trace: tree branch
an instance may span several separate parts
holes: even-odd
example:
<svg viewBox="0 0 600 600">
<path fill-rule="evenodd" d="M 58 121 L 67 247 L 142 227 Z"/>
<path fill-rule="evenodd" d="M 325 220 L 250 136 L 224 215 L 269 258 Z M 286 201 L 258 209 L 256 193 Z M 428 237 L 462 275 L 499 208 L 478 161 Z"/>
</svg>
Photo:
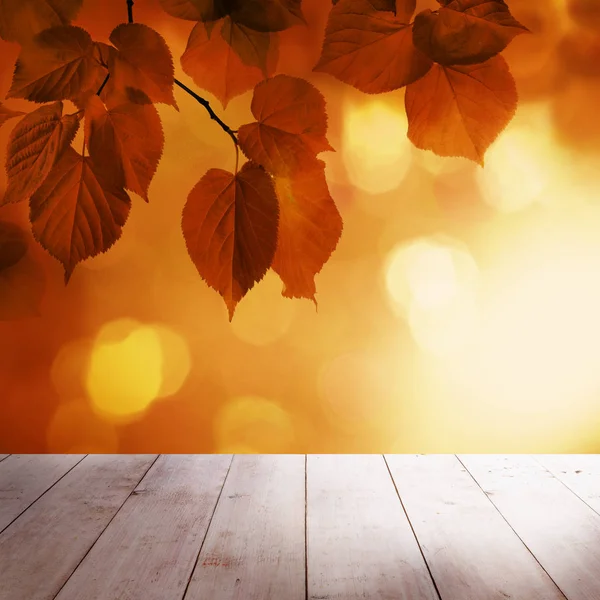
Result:
<svg viewBox="0 0 600 600">
<path fill-rule="evenodd" d="M 106 75 L 106 76 L 100 87 L 96 93 L 97 96 L 100 96 L 101 92 L 102 92 L 108 81 L 110 76 L 110 72 L 109 71 Z"/>
<path fill-rule="evenodd" d="M 133 10 L 134 0 L 127 0 L 128 19 L 128 23 L 132 23 L 134 22 L 133 17 Z"/>
</svg>

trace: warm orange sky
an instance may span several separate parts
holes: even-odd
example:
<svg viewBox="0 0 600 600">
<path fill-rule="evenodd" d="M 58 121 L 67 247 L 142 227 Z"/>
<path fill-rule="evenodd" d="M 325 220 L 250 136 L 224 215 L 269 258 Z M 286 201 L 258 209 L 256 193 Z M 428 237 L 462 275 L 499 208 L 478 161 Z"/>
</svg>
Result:
<svg viewBox="0 0 600 600">
<path fill-rule="evenodd" d="M 515 119 L 488 152 L 484 169 L 464 159 L 443 159 L 410 146 L 402 90 L 371 97 L 311 69 L 319 58 L 328 5 L 320 0 L 303 0 L 308 27 L 296 27 L 283 34 L 278 72 L 306 78 L 325 94 L 330 118 L 328 138 L 337 152 L 323 154 L 328 182 L 345 224 L 338 248 L 317 279 L 318 313 L 310 301 L 283 299 L 279 278 L 271 271 L 239 305 L 231 325 L 222 299 L 201 280 L 187 254 L 179 223 L 187 193 L 209 167 L 233 169 L 235 161 L 231 141 L 190 97 L 176 90 L 180 113 L 160 104 L 166 140 L 164 155 L 151 188 L 148 206 L 136 196 L 122 238 L 108 253 L 80 264 L 65 289 L 60 265 L 32 242 L 25 285 L 46 284 L 38 315 L 0 322 L 0 452 L 600 452 L 600 203 L 600 120 L 596 113 L 600 95 L 600 38 L 590 18 L 579 24 L 569 16 L 565 0 L 509 1 L 514 16 L 534 33 L 517 37 L 504 53 L 517 82 L 521 102 Z M 178 65 L 192 24 L 165 16 L 155 0 L 137 0 L 135 18 L 164 34 L 175 56 L 177 77 L 198 90 Z M 126 18 L 123 0 L 87 0 L 76 22 L 104 42 L 115 25 Z M 225 111 L 210 94 L 204 93 L 220 116 L 233 128 L 251 120 L 249 92 L 231 101 Z M 0 41 L 0 98 L 8 91 L 19 46 Z M 14 315 L 23 308 L 20 296 L 0 275 L 1 316 Z M 26 220 L 27 206 L 2 207 L 4 216 Z M 0 129 L 0 159 L 3 163 L 10 125 Z M 30 102 L 9 100 L 6 106 L 30 111 Z M 7 185 L 2 171 L 0 189 Z"/>
</svg>

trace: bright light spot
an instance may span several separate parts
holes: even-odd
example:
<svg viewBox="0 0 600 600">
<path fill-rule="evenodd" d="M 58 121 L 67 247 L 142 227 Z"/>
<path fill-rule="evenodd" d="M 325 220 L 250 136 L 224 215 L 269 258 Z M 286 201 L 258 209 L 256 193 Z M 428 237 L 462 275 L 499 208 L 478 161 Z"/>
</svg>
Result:
<svg viewBox="0 0 600 600">
<path fill-rule="evenodd" d="M 47 451 L 51 453 L 118 453 L 118 438 L 115 427 L 102 419 L 92 411 L 85 400 L 81 400 L 59 405 L 51 419 L 46 435 L 47 443 Z"/>
<path fill-rule="evenodd" d="M 274 402 L 255 396 L 243 396 L 235 398 L 225 405 L 218 413 L 214 424 L 217 453 L 285 453 L 289 450 L 294 440 L 294 428 L 291 418 L 283 408 Z"/>
<path fill-rule="evenodd" d="M 104 416 L 119 421 L 128 421 L 145 411 L 152 401 L 157 398 L 161 390 L 163 358 L 160 337 L 152 327 L 142 325 L 130 320 L 123 320 L 108 324 L 100 332 L 96 340 L 87 372 L 87 388 L 93 408 Z"/>
<path fill-rule="evenodd" d="M 408 122 L 404 112 L 396 110 L 381 100 L 369 100 L 363 106 L 347 102 L 344 107 L 343 144 L 343 157 L 350 183 L 370 194 L 380 194 L 397 188 L 405 178 L 411 162 L 411 143 L 406 137 Z"/>
<path fill-rule="evenodd" d="M 447 241 L 422 239 L 396 248 L 392 252 L 385 268 L 385 283 L 393 308 L 400 316 L 407 317 L 414 338 L 423 349 L 438 354 L 444 354 L 467 342 L 474 325 L 477 309 L 477 290 L 478 268 L 471 255 L 464 249 Z"/>
<path fill-rule="evenodd" d="M 423 150 L 413 147 L 412 151 L 415 158 L 416 163 L 433 175 L 439 175 L 453 173 L 471 166 L 472 162 L 468 159 L 460 157 L 442 157 L 437 155 L 431 151 L 427 150 Z"/>
<path fill-rule="evenodd" d="M 235 315 L 231 323 L 231 327 L 235 335 L 243 341 L 253 345 L 260 346 L 270 344 L 283 336 L 288 330 L 294 318 L 296 309 L 296 303 L 281 295 L 282 283 L 278 276 L 270 270 L 265 276 L 247 295 L 237 306 Z"/>
<path fill-rule="evenodd" d="M 157 398 L 163 398 L 171 396 L 178 392 L 181 388 L 188 376 L 191 368 L 191 360 L 189 348 L 185 339 L 167 326 L 155 324 L 153 328 L 160 342 L 162 357 L 162 382 Z"/>
<path fill-rule="evenodd" d="M 485 159 L 485 168 L 477 170 L 477 180 L 486 202 L 497 210 L 508 212 L 523 210 L 535 203 L 548 203 L 552 198 L 552 188 L 559 183 L 561 174 L 567 166 L 565 153 L 558 147 L 553 135 L 553 125 L 548 106 L 544 103 L 525 106 L 508 128 L 488 150 Z"/>
</svg>

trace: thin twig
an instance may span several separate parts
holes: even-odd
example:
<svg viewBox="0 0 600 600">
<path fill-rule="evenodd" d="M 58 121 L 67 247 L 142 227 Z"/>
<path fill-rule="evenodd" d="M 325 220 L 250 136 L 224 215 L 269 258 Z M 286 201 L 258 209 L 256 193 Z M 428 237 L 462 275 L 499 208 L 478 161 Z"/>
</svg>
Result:
<svg viewBox="0 0 600 600">
<path fill-rule="evenodd" d="M 220 126 L 232 139 L 237 149 L 239 145 L 238 140 L 233 130 L 219 118 L 210 105 L 208 101 L 197 94 L 176 78 L 175 81 L 174 79 L 175 84 L 185 91 L 202 105 L 206 109 L 209 114 L 211 119 L 217 122 Z"/>
<path fill-rule="evenodd" d="M 106 76 L 100 87 L 96 93 L 97 96 L 100 96 L 101 92 L 102 92 L 108 81 L 110 76 L 110 72 L 109 71 L 106 75 Z"/>
<path fill-rule="evenodd" d="M 133 17 L 133 10 L 134 0 L 127 0 L 128 19 L 128 23 L 130 23 L 130 24 L 134 22 Z"/>
</svg>

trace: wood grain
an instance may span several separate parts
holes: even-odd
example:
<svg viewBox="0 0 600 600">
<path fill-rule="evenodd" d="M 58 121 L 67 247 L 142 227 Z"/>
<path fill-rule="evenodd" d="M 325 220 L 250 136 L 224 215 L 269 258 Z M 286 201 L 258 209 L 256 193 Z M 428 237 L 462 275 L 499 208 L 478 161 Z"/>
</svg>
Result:
<svg viewBox="0 0 600 600">
<path fill-rule="evenodd" d="M 156 455 L 88 455 L 15 521 L 0 534 L 0 600 L 52 600 L 155 460 Z"/>
<path fill-rule="evenodd" d="M 463 455 L 458 456 L 491 500 L 569 600 L 597 600 L 600 596 L 600 517 L 557 479 L 530 456 Z"/>
<path fill-rule="evenodd" d="M 178 600 L 182 598 L 231 462 L 231 455 L 162 455 L 139 484 L 58 595 L 56 600 L 111 600 L 125 598 L 129 600 Z"/>
<path fill-rule="evenodd" d="M 309 455 L 307 465 L 307 540 L 308 562 L 308 599 L 313 600 L 321 599 L 336 600 L 437 600 L 438 596 L 408 521 L 402 508 L 382 455 Z"/>
<path fill-rule="evenodd" d="M 445 600 L 565 600 L 564 596 L 544 571 L 454 455 L 387 455 L 386 459 L 394 479 L 400 496 L 435 580 Z"/>
<path fill-rule="evenodd" d="M 83 459 L 85 455 L 12 455 L 0 463 L 0 532 L 6 527 L 72 468 Z"/>
<path fill-rule="evenodd" d="M 301 455 L 235 455 L 188 590 L 184 600 L 305 600 L 305 457 Z"/>
<path fill-rule="evenodd" d="M 600 455 L 536 455 L 532 457 L 548 470 L 594 510 L 600 514 Z"/>
</svg>

